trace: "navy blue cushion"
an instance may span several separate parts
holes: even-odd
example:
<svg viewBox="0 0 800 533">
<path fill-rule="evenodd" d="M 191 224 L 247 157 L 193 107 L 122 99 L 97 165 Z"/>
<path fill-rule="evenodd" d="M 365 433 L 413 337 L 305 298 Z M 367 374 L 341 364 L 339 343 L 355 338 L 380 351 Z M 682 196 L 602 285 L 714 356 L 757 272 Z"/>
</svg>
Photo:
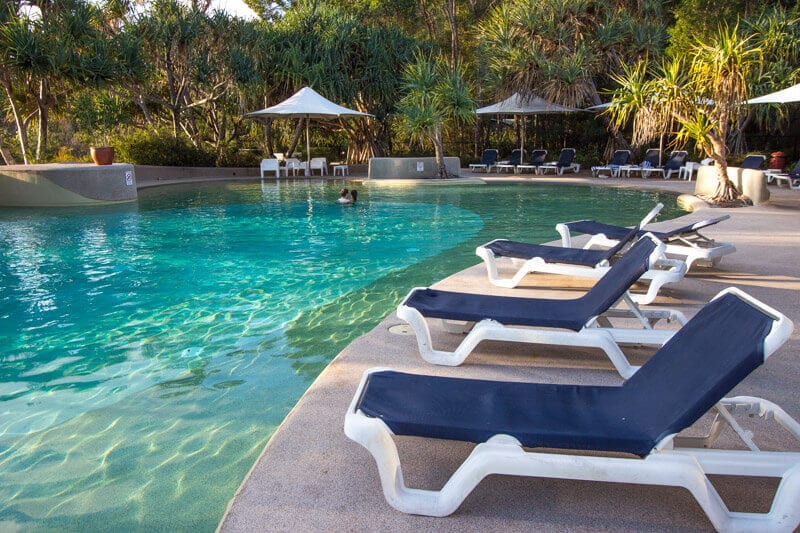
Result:
<svg viewBox="0 0 800 533">
<path fill-rule="evenodd" d="M 481 164 L 488 165 L 493 165 L 497 161 L 498 151 L 495 149 L 487 149 L 483 152 Z"/>
<path fill-rule="evenodd" d="M 570 148 L 566 148 L 561 150 L 556 166 L 561 167 L 565 167 L 571 165 L 574 159 L 575 154 L 575 150 Z"/>
<path fill-rule="evenodd" d="M 649 239 L 642 239 L 632 246 L 584 296 L 571 300 L 511 297 L 454 292 L 431 289 L 419 289 L 410 293 L 404 304 L 417 310 L 425 317 L 474 322 L 489 318 L 506 325 L 519 325 L 560 328 L 579 331 L 589 319 L 606 311 L 617 302 L 648 268 L 648 257 L 655 247 L 655 243 Z"/>
<path fill-rule="evenodd" d="M 623 239 L 630 232 L 630 228 L 606 224 L 594 221 L 586 220 L 582 220 L 565 224 L 571 232 L 588 234 L 592 235 L 603 234 L 610 239 Z M 722 216 L 690 224 L 665 231 L 660 231 L 644 229 L 637 229 L 637 235 L 640 236 L 646 233 L 650 233 L 663 242 L 683 235 L 693 233 L 700 229 L 716 224 L 729 218 L 728 214 Z"/>
<path fill-rule="evenodd" d="M 395 434 L 467 441 L 480 443 L 497 434 L 508 434 L 518 439 L 523 446 L 534 447 L 622 452 L 646 456 L 663 437 L 681 431 L 693 423 L 763 361 L 763 342 L 772 323 L 771 318 L 732 295 L 726 295 L 705 307 L 691 320 L 630 379 L 620 387 L 588 386 L 506 382 L 413 375 L 390 371 L 371 373 L 357 407 L 365 414 L 382 419 Z"/>
<path fill-rule="evenodd" d="M 547 154 L 547 150 L 534 150 L 531 155 L 530 160 L 528 164 L 532 166 L 538 166 L 544 164 Z"/>
<path fill-rule="evenodd" d="M 665 169 L 677 170 L 685 164 L 687 156 L 687 152 L 681 151 L 679 152 L 673 152 L 670 157 L 664 165 Z"/>
<path fill-rule="evenodd" d="M 609 260 L 620 251 L 627 243 L 635 238 L 638 232 L 638 228 L 629 229 L 625 236 L 621 238 L 615 246 L 606 250 L 584 249 L 526 243 L 506 240 L 496 240 L 484 246 L 493 252 L 495 256 L 509 257 L 527 260 L 537 257 L 548 263 L 561 263 L 588 266 L 594 266 L 605 260 Z"/>
<path fill-rule="evenodd" d="M 608 166 L 619 166 L 626 165 L 628 161 L 631 153 L 627 150 L 619 150 L 614 153 L 611 161 Z"/>
<path fill-rule="evenodd" d="M 588 250 L 536 244 L 504 240 L 496 240 L 484 246 L 493 252 L 495 256 L 517 258 L 526 260 L 538 257 L 548 263 L 561 263 L 590 266 L 594 266 L 602 261 L 610 258 L 606 250 Z"/>
</svg>

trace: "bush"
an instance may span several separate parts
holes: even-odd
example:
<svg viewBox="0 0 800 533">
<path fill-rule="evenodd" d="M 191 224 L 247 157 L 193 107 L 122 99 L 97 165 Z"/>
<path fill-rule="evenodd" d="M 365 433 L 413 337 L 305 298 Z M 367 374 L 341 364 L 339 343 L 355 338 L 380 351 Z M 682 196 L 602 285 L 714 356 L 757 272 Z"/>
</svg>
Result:
<svg viewBox="0 0 800 533">
<path fill-rule="evenodd" d="M 121 139 L 117 139 L 112 143 L 115 148 L 117 161 L 143 165 L 174 166 L 213 166 L 216 158 L 214 154 L 193 146 L 190 141 L 183 136 L 174 139 L 171 133 L 164 131 L 155 132 L 144 130 L 139 130 Z"/>
</svg>

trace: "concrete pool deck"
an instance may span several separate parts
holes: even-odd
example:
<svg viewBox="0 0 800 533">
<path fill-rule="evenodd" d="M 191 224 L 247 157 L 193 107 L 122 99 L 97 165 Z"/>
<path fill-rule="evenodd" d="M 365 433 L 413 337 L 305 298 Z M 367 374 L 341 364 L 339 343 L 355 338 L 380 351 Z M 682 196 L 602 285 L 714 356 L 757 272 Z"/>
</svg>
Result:
<svg viewBox="0 0 800 533">
<path fill-rule="evenodd" d="M 372 455 L 343 435 L 343 418 L 364 369 L 380 366 L 418 373 L 481 378 L 564 383 L 618 384 L 622 382 L 605 357 L 597 352 L 549 347 L 533 349 L 502 343 L 485 343 L 460 367 L 450 368 L 430 366 L 419 357 L 414 336 L 390 334 L 389 327 L 403 322 L 393 313 L 342 351 L 315 381 L 275 433 L 232 500 L 219 531 L 401 531 L 424 530 L 451 531 L 526 531 L 549 530 L 594 531 L 710 531 L 711 524 L 686 490 L 661 487 L 500 476 L 485 478 L 454 514 L 444 519 L 407 515 L 394 510 L 384 500 Z M 797 326 L 789 341 L 755 372 L 734 389 L 733 393 L 760 396 L 780 404 L 792 417 L 800 418 L 800 265 L 800 192 L 771 186 L 771 205 L 747 208 L 703 210 L 680 218 L 689 222 L 729 212 L 731 219 L 705 232 L 719 241 L 735 243 L 739 252 L 723 258 L 717 269 L 694 269 L 681 283 L 665 287 L 655 304 L 679 309 L 690 315 L 723 288 L 735 285 L 786 314 Z M 471 450 L 472 444 L 401 437 L 397 439 L 407 484 L 414 487 L 438 489 Z M 474 292 L 522 295 L 572 295 L 588 286 L 586 281 L 566 277 L 530 276 L 521 289 L 500 289 L 489 284 L 476 257 L 476 265 L 439 282 L 437 287 Z M 729 478 L 719 480 L 718 488 L 731 509 L 763 511 L 768 500 L 761 495 L 775 486 L 774 480 Z M 569 176 L 545 181 L 655 189 L 691 194 L 695 183 L 657 179 L 604 180 Z M 797 450 L 797 444 L 769 425 L 766 432 L 769 448 Z M 544 180 L 540 178 L 489 177 L 487 181 L 526 179 Z"/>
</svg>

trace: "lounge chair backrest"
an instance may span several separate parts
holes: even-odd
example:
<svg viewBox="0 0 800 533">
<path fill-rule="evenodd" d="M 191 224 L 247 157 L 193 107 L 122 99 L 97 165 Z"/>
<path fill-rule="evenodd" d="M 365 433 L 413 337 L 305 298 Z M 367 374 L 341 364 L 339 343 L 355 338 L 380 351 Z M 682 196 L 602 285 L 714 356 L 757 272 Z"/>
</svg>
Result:
<svg viewBox="0 0 800 533">
<path fill-rule="evenodd" d="M 614 153 L 609 166 L 620 166 L 625 165 L 628 163 L 630 156 L 630 150 L 618 150 L 614 152 Z"/>
<path fill-rule="evenodd" d="M 566 167 L 572 165 L 575 156 L 576 150 L 573 148 L 565 148 L 561 150 L 556 166 L 561 167 Z"/>
<path fill-rule="evenodd" d="M 530 165 L 540 165 L 544 164 L 547 156 L 547 150 L 541 149 L 533 150 L 531 154 L 530 161 Z"/>
<path fill-rule="evenodd" d="M 648 163 L 650 167 L 654 168 L 659 166 L 660 150 L 651 148 L 652 149 L 648 149 L 643 159 L 641 166 L 646 166 L 645 163 Z"/>
<path fill-rule="evenodd" d="M 766 158 L 766 156 L 758 154 L 752 154 L 745 157 L 741 163 L 739 168 L 746 169 L 760 169 L 762 165 Z"/>
<path fill-rule="evenodd" d="M 493 165 L 497 162 L 498 156 L 498 149 L 484 149 L 482 156 L 481 164 L 486 165 Z"/>
<path fill-rule="evenodd" d="M 794 167 L 789 173 L 790 177 L 794 179 L 800 179 L 800 160 L 798 160 Z"/>
<path fill-rule="evenodd" d="M 640 230 L 639 226 L 634 227 L 630 229 L 630 230 L 624 237 L 620 238 L 616 245 L 607 251 L 607 258 L 611 258 L 620 253 L 623 248 L 636 238 Z"/>
<path fill-rule="evenodd" d="M 664 165 L 665 169 L 677 170 L 685 164 L 688 154 L 686 151 L 674 151 Z"/>
<path fill-rule="evenodd" d="M 511 152 L 509 163 L 511 165 L 515 165 L 515 166 L 520 164 L 522 160 L 522 154 L 520 149 L 516 149 Z"/>
<path fill-rule="evenodd" d="M 614 263 L 609 271 L 582 297 L 576 301 L 577 306 L 586 312 L 587 319 L 597 315 L 611 308 L 625 293 L 649 268 L 649 257 L 658 245 L 648 237 L 642 237 L 618 260 Z"/>
<path fill-rule="evenodd" d="M 279 163 L 278 159 L 262 159 L 260 166 L 261 170 L 268 171 L 274 171 L 279 169 Z"/>
<path fill-rule="evenodd" d="M 708 304 L 684 326 L 623 385 L 642 401 L 629 415 L 631 424 L 642 424 L 651 431 L 652 442 L 657 443 L 664 437 L 679 432 L 695 422 L 764 361 L 764 341 L 773 323 L 774 319 L 734 294 L 728 293 Z"/>
</svg>

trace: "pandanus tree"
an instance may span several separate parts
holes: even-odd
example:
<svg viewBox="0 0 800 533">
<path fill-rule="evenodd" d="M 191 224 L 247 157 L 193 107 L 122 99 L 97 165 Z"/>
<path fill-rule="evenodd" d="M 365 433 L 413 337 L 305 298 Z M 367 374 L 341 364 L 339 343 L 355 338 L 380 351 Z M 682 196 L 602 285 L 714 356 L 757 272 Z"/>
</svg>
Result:
<svg viewBox="0 0 800 533">
<path fill-rule="evenodd" d="M 740 193 L 727 174 L 727 157 L 729 152 L 726 142 L 730 131 L 746 108 L 742 103 L 748 98 L 748 76 L 761 62 L 761 51 L 751 43 L 751 36 L 741 36 L 736 28 L 721 28 L 710 43 L 696 42 L 690 50 L 688 59 L 673 57 L 651 68 L 644 60 L 615 78 L 620 87 L 616 90 L 609 112 L 615 124 L 620 127 L 633 120 L 634 144 L 639 144 L 658 137 L 666 130 L 672 130 L 678 144 L 693 141 L 706 155 L 714 160 L 718 181 L 717 191 L 709 200 L 720 205 L 740 201 Z"/>
<path fill-rule="evenodd" d="M 0 9 L 0 85 L 4 90 L 15 124 L 22 157 L 25 163 L 43 158 L 46 146 L 50 112 L 63 98 L 77 87 L 96 87 L 125 78 L 132 61 L 136 60 L 137 52 L 125 34 L 108 35 L 100 7 L 83 0 L 63 0 L 56 2 L 26 2 L 27 10 L 20 10 L 21 2 L 5 2 Z M 35 151 L 30 147 L 29 132 L 34 124 L 38 130 Z"/>
<path fill-rule="evenodd" d="M 406 94 L 399 103 L 399 109 L 401 116 L 400 125 L 405 132 L 424 142 L 429 142 L 434 146 L 437 165 L 437 174 L 439 178 L 448 178 L 448 173 L 444 162 L 443 129 L 445 125 L 470 123 L 475 119 L 474 109 L 475 105 L 463 76 L 460 63 L 451 68 L 443 59 L 420 54 L 416 56 L 415 61 L 407 66 L 404 72 Z"/>
</svg>

